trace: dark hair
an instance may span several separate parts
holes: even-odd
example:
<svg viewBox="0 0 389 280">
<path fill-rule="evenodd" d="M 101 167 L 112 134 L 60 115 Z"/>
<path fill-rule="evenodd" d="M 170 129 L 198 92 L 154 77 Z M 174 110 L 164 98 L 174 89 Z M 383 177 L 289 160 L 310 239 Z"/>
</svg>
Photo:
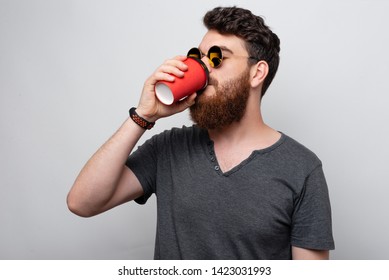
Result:
<svg viewBox="0 0 389 280">
<path fill-rule="evenodd" d="M 269 71 L 267 77 L 265 78 L 261 94 L 263 96 L 271 83 L 277 71 L 279 63 L 280 41 L 277 35 L 271 31 L 269 27 L 265 23 L 262 17 L 254 15 L 251 11 L 233 6 L 235 7 L 218 7 L 206 13 L 203 20 L 205 26 L 210 30 L 215 30 L 221 34 L 235 35 L 245 41 L 247 50 L 250 57 L 258 58 L 258 61 L 263 60 L 267 62 L 269 66 Z"/>
</svg>

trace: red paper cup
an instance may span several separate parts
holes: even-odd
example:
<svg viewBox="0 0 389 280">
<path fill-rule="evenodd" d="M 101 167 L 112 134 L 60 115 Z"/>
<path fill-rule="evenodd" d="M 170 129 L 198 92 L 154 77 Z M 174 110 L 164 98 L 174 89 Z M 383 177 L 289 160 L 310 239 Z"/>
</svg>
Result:
<svg viewBox="0 0 389 280">
<path fill-rule="evenodd" d="M 208 79 L 209 73 L 207 68 L 203 61 L 199 59 L 193 58 L 188 58 L 183 62 L 188 66 L 188 70 L 184 74 L 183 78 L 177 77 L 174 82 L 161 81 L 156 84 L 155 88 L 156 96 L 162 103 L 166 105 L 170 105 L 186 97 L 191 94 L 203 89 L 208 85 Z"/>
</svg>

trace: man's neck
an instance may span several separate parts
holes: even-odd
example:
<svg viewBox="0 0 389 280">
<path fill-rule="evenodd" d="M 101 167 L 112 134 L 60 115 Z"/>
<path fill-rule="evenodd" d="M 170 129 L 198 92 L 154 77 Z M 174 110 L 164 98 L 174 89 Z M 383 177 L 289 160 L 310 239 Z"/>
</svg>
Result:
<svg viewBox="0 0 389 280">
<path fill-rule="evenodd" d="M 275 144 L 280 139 L 281 134 L 264 123 L 259 109 L 256 114 L 252 112 L 247 112 L 239 122 L 235 122 L 228 126 L 221 128 L 210 130 L 208 132 L 211 139 L 213 140 L 214 144 L 215 153 L 221 169 L 224 172 L 232 169 L 250 156 L 253 151 L 267 148 Z"/>
<path fill-rule="evenodd" d="M 235 122 L 225 127 L 214 129 L 208 131 L 210 137 L 215 143 L 224 146 L 238 146 L 247 145 L 259 148 L 274 144 L 280 137 L 280 133 L 270 127 L 264 123 L 259 106 L 252 106 L 252 109 L 248 106 L 243 117 L 239 122 Z"/>
</svg>

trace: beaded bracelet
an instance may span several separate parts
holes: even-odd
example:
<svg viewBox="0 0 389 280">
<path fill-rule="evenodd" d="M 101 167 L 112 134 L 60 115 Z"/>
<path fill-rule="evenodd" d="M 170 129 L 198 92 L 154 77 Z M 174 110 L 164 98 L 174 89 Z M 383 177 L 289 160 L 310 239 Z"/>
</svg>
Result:
<svg viewBox="0 0 389 280">
<path fill-rule="evenodd" d="M 136 109 L 137 108 L 133 107 L 129 110 L 129 114 L 132 120 L 138 125 L 144 129 L 146 129 L 150 130 L 155 124 L 155 122 L 149 122 L 140 116 L 136 113 Z"/>
</svg>

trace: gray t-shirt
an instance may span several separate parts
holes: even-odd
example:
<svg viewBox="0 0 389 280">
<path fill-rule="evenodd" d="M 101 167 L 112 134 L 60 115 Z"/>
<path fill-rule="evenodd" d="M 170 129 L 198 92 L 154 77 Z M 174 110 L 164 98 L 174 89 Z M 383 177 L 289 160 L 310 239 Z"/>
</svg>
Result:
<svg viewBox="0 0 389 280">
<path fill-rule="evenodd" d="M 254 151 L 248 158 L 228 172 L 223 173 L 219 167 L 212 143 L 206 130 L 193 126 L 173 129 L 154 136 L 137 149 L 128 159 L 127 166 L 135 173 L 144 190 L 144 195 L 135 201 L 143 205 L 154 192 L 157 198 L 157 227 L 155 247 L 155 259 L 291 259 L 291 245 L 308 249 L 329 250 L 334 249 L 331 221 L 331 211 L 328 191 L 320 160 L 309 150 L 283 133 L 278 142 L 266 149 Z"/>
</svg>

